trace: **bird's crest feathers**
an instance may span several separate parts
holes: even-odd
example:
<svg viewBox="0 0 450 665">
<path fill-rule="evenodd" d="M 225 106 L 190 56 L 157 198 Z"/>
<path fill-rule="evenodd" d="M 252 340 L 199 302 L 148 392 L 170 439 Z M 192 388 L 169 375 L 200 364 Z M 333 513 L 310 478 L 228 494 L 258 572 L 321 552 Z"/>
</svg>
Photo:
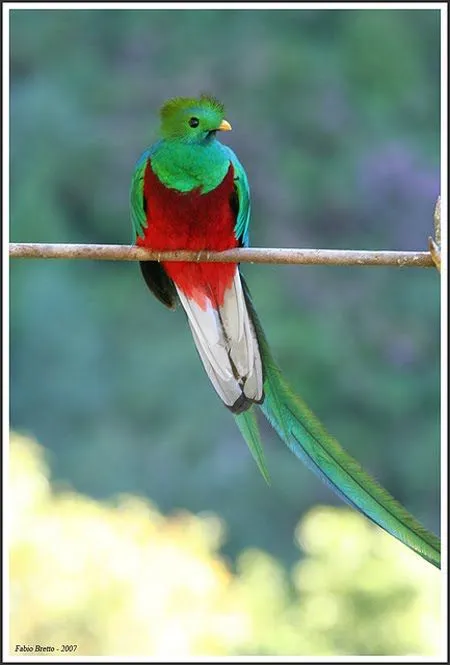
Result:
<svg viewBox="0 0 450 665">
<path fill-rule="evenodd" d="M 176 114 L 181 110 L 188 110 L 196 108 L 203 109 L 208 109 L 222 115 L 224 114 L 224 105 L 218 99 L 211 95 L 207 94 L 202 94 L 199 98 L 189 97 L 174 97 L 165 102 L 160 111 L 161 120 L 167 119 Z"/>
</svg>

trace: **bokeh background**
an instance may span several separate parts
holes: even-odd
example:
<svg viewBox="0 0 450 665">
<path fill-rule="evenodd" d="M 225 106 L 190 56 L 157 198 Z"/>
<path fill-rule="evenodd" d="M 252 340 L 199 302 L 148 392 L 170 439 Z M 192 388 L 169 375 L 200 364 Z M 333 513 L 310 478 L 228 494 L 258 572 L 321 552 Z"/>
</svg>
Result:
<svg viewBox="0 0 450 665">
<path fill-rule="evenodd" d="M 201 367 L 182 312 L 168 312 L 149 294 L 136 263 L 79 261 L 12 260 L 11 264 L 11 390 L 13 526 L 11 542 L 11 643 L 77 644 L 77 654 L 166 656 L 255 654 L 292 655 L 385 654 L 436 654 L 439 648 L 439 573 L 347 508 L 288 452 L 265 422 L 260 421 L 273 486 L 265 485 L 228 411 L 222 407 Z M 431 232 L 433 211 L 439 191 L 440 19 L 438 10 L 26 10 L 11 10 L 11 242 L 130 243 L 128 202 L 129 182 L 136 158 L 157 137 L 158 108 L 169 96 L 211 92 L 223 101 L 234 131 L 222 138 L 237 152 L 249 175 L 253 206 L 251 241 L 254 246 L 424 250 Z M 429 528 L 439 533 L 439 277 L 433 269 L 242 266 L 275 355 L 289 380 L 340 442 Z"/>
</svg>

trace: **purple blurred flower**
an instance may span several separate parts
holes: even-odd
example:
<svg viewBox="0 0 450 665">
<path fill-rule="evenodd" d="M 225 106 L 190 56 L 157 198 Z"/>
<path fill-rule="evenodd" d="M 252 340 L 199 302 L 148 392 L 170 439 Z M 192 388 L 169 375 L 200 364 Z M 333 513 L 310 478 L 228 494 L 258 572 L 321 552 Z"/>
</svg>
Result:
<svg viewBox="0 0 450 665">
<path fill-rule="evenodd" d="M 389 233 L 392 248 L 409 250 L 426 248 L 427 238 L 432 232 L 434 206 L 440 190 L 439 171 L 427 164 L 404 144 L 392 141 L 383 144 L 375 151 L 365 156 L 360 165 L 357 177 L 357 196 L 360 197 L 366 210 L 364 217 L 371 225 L 376 224 Z"/>
</svg>

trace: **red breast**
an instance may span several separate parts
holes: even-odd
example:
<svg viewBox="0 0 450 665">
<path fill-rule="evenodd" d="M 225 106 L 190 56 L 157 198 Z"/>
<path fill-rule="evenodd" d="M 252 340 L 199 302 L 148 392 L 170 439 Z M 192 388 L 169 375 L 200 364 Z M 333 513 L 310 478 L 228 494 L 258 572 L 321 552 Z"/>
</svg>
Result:
<svg viewBox="0 0 450 665">
<path fill-rule="evenodd" d="M 234 231 L 236 217 L 231 202 L 234 195 L 234 170 L 231 163 L 224 179 L 215 189 L 204 194 L 197 188 L 188 192 L 180 192 L 165 186 L 154 173 L 149 159 L 144 176 L 144 198 L 146 203 L 147 223 L 144 238 L 138 237 L 135 244 L 155 250 L 186 249 L 220 251 L 239 246 Z M 164 269 L 175 283 L 188 297 L 192 298 L 203 308 L 207 305 L 206 297 L 213 299 L 217 307 L 223 303 L 224 293 L 231 284 L 237 264 L 223 263 L 163 262 Z"/>
</svg>

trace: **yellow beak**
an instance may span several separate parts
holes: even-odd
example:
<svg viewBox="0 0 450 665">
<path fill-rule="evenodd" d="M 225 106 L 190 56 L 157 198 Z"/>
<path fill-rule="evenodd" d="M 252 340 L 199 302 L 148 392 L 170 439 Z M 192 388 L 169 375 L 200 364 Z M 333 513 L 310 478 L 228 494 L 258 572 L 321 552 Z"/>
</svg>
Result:
<svg viewBox="0 0 450 665">
<path fill-rule="evenodd" d="M 218 130 L 225 131 L 231 131 L 232 129 L 230 123 L 223 119 L 219 127 L 218 126 Z"/>
</svg>

